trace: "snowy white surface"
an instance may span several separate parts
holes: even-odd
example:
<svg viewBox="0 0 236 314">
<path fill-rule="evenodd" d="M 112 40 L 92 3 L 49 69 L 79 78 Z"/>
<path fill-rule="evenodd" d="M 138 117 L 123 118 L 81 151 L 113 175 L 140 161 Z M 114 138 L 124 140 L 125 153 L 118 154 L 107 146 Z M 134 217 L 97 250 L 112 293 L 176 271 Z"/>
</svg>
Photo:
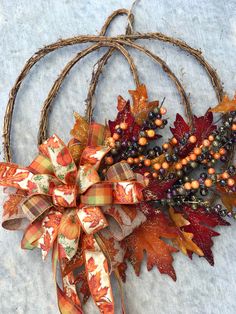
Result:
<svg viewBox="0 0 236 314">
<path fill-rule="evenodd" d="M 174 265 L 177 275 L 177 282 L 173 282 L 169 277 L 160 274 L 157 269 L 147 272 L 143 264 L 140 278 L 135 277 L 133 270 L 129 268 L 127 282 L 125 286 L 127 314 L 186 314 L 236 314 L 236 300 L 235 296 L 236 284 L 236 223 L 232 222 L 232 227 L 218 229 L 223 234 L 214 240 L 215 268 L 211 267 L 204 259 L 194 257 L 192 261 L 180 254 L 175 255 Z M 2 127 L 4 112 L 10 89 L 27 59 L 38 49 L 59 39 L 79 34 L 97 34 L 102 26 L 105 19 L 114 9 L 131 6 L 131 0 L 95 0 L 40 0 L 36 1 L 24 0 L 0 0 L 0 127 Z M 236 88 L 235 64 L 236 60 L 236 0 L 211 0 L 140 0 L 134 8 L 135 18 L 135 31 L 160 31 L 184 40 L 194 47 L 201 48 L 205 56 L 212 65 L 217 68 L 226 90 L 231 96 Z M 50 260 L 42 263 L 39 251 L 29 252 L 20 250 L 21 233 L 8 232 L 0 228 L 0 314 L 53 314 L 58 313 L 55 290 L 52 278 Z M 86 45 L 66 48 L 49 55 L 35 67 L 23 84 L 17 99 L 13 122 L 12 137 L 14 161 L 26 166 L 37 153 L 36 141 L 38 120 L 41 106 L 53 82 L 69 59 Z M 82 113 L 92 66 L 105 49 L 86 58 L 71 71 L 54 103 L 50 118 L 50 134 L 55 132 L 66 141 L 69 137 L 69 131 L 73 122 L 73 110 Z M 216 105 L 216 99 L 209 81 L 201 67 L 189 56 L 170 45 L 158 42 L 152 43 L 145 41 L 147 45 L 165 59 L 190 94 L 195 114 L 204 113 L 208 106 Z M 132 89 L 134 85 L 127 65 L 117 52 L 107 65 L 101 78 L 95 100 L 96 107 L 95 116 L 100 121 L 115 115 L 116 96 L 119 94 L 128 97 L 127 89 Z M 179 97 L 173 85 L 159 67 L 143 56 L 131 51 L 138 65 L 141 81 L 146 83 L 149 90 L 150 99 L 166 97 L 166 104 L 173 122 L 175 112 L 183 113 Z M 110 29 L 110 34 L 122 33 L 126 24 L 125 17 L 119 17 Z M 91 299 L 85 309 L 86 314 L 98 313 Z M 118 301 L 118 291 L 114 288 L 116 297 Z M 119 304 L 116 313 L 120 313 Z"/>
</svg>

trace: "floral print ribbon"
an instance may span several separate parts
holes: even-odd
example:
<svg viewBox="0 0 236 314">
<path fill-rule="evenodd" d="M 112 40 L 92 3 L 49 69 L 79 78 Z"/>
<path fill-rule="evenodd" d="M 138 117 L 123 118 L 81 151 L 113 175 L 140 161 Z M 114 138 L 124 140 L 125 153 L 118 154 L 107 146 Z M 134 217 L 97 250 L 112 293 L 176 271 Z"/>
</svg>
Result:
<svg viewBox="0 0 236 314">
<path fill-rule="evenodd" d="M 13 230 L 25 228 L 26 221 L 30 222 L 25 231 L 21 244 L 23 249 L 32 249 L 36 247 L 41 248 L 43 259 L 47 256 L 50 250 L 53 249 L 53 261 L 54 277 L 57 261 L 59 263 L 62 276 L 63 288 L 57 284 L 59 310 L 64 314 L 71 313 L 82 313 L 81 303 L 76 290 L 76 269 L 84 265 L 88 288 L 101 313 L 114 313 L 114 303 L 109 275 L 109 264 L 111 272 L 123 261 L 124 251 L 119 242 L 147 219 L 139 209 L 139 203 L 143 200 L 142 192 L 145 182 L 141 175 L 136 176 L 127 163 L 116 163 L 108 169 L 106 178 L 102 179 L 99 173 L 100 164 L 109 150 L 108 146 L 101 145 L 101 137 L 90 135 L 87 147 L 85 147 L 77 166 L 70 153 L 69 149 L 57 135 L 53 135 L 39 147 L 40 153 L 27 169 L 11 163 L 0 163 L 0 185 L 5 187 L 6 198 L 3 205 L 3 227 Z M 99 135 L 103 126 L 94 123 L 93 127 Z M 109 254 L 110 250 L 117 252 L 110 259 Z"/>
</svg>

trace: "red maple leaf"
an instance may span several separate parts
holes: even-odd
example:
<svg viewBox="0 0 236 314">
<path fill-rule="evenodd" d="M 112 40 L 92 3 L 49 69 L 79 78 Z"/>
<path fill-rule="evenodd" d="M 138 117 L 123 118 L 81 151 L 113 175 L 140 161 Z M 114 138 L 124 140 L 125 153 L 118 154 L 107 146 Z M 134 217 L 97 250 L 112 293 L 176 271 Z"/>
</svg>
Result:
<svg viewBox="0 0 236 314">
<path fill-rule="evenodd" d="M 179 156 L 183 158 L 184 157 L 188 155 L 193 149 L 196 145 L 200 145 L 204 139 L 208 137 L 216 128 L 216 125 L 213 124 L 213 113 L 209 111 L 207 111 L 205 115 L 200 117 L 194 116 L 193 119 L 193 126 L 192 131 L 190 127 L 187 123 L 186 123 L 182 116 L 178 114 L 176 115 L 176 119 L 174 123 L 175 128 L 170 128 L 171 131 L 175 138 L 179 141 L 184 137 L 186 133 L 192 134 L 196 136 L 197 140 L 197 142 L 193 144 L 188 142 L 182 147 L 179 153 Z"/>
<path fill-rule="evenodd" d="M 179 141 L 184 137 L 185 133 L 188 133 L 190 131 L 190 127 L 189 126 L 185 121 L 181 115 L 177 113 L 176 115 L 176 119 L 174 123 L 175 128 L 171 127 L 170 128 L 171 131 L 175 138 Z"/>
<path fill-rule="evenodd" d="M 166 198 L 166 194 L 167 190 L 173 186 L 173 184 L 177 181 L 176 177 L 175 179 L 172 179 L 164 181 L 157 182 L 156 180 L 150 180 L 150 181 L 147 187 L 142 190 L 144 198 L 146 201 L 155 200 L 159 200 L 165 198 Z"/>
<path fill-rule="evenodd" d="M 200 143 L 206 138 L 217 128 L 216 125 L 213 124 L 213 114 L 211 111 L 207 111 L 205 115 L 200 117 L 198 117 L 194 116 L 193 120 L 194 130 L 195 128 L 194 135 L 195 135 L 197 139 L 197 143 L 194 145 L 198 144 L 202 144 Z"/>
<path fill-rule="evenodd" d="M 162 212 L 156 214 L 156 216 L 149 219 L 138 228 L 134 230 L 134 232 L 126 238 L 125 237 L 124 242 L 127 247 L 127 251 L 126 256 L 129 260 L 133 266 L 137 277 L 140 273 L 141 264 L 144 257 L 144 251 L 147 255 L 147 269 L 150 270 L 156 265 L 160 272 L 167 274 L 172 277 L 173 280 L 176 280 L 176 276 L 175 271 L 172 265 L 173 260 L 172 253 L 179 251 L 170 245 L 163 241 L 163 238 L 170 239 L 176 238 L 178 234 L 176 229 L 165 216 Z"/>
<path fill-rule="evenodd" d="M 214 263 L 213 255 L 211 249 L 213 245 L 212 237 L 219 236 L 219 233 L 209 228 L 209 227 L 224 226 L 230 225 L 229 223 L 222 219 L 219 215 L 212 213 L 205 213 L 204 209 L 200 208 L 196 211 L 191 209 L 192 208 L 185 206 L 184 211 L 185 215 L 190 224 L 182 228 L 185 232 L 189 232 L 193 234 L 193 240 L 197 245 L 204 253 L 204 257 L 213 267 Z M 192 257 L 192 252 L 189 252 L 189 256 Z"/>
<path fill-rule="evenodd" d="M 135 122 L 135 118 L 132 113 L 131 110 L 130 102 L 128 100 L 122 110 L 118 112 L 116 119 L 114 121 L 110 121 L 108 122 L 111 134 L 112 136 L 115 131 L 115 127 L 121 123 L 122 122 L 123 122 L 127 123 L 128 127 L 124 132 L 122 136 L 122 139 L 125 140 L 130 140 L 133 136 L 137 136 L 138 135 L 140 130 L 140 126 Z"/>
</svg>

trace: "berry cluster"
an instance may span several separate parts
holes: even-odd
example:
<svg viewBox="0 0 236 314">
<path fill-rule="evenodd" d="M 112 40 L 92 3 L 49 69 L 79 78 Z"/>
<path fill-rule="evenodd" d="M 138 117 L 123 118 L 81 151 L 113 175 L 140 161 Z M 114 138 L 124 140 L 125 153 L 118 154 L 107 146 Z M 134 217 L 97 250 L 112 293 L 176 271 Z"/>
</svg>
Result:
<svg viewBox="0 0 236 314">
<path fill-rule="evenodd" d="M 161 146 L 155 146 L 149 144 L 158 138 L 158 129 L 163 129 L 167 124 L 167 119 L 163 118 L 166 114 L 167 110 L 162 106 L 158 106 L 148 113 L 147 118 L 140 127 L 139 136 L 132 136 L 130 140 L 124 139 L 130 126 L 125 122 L 121 122 L 115 126 L 115 131 L 108 141 L 111 148 L 110 154 L 106 158 L 106 164 L 110 165 L 118 161 L 127 161 L 133 169 L 138 171 L 142 170 L 144 176 L 158 181 L 174 179 L 174 183 L 172 187 L 166 191 L 166 199 L 159 200 L 156 204 L 176 206 L 191 205 L 192 209 L 197 209 L 199 206 L 204 207 L 206 211 L 213 211 L 225 216 L 227 212 L 220 203 L 214 206 L 210 206 L 210 202 L 206 197 L 214 191 L 214 186 L 224 187 L 228 192 L 236 192 L 235 178 L 236 172 L 234 165 L 227 167 L 225 171 L 215 170 L 227 162 L 227 157 L 233 146 L 236 141 L 236 111 L 231 111 L 218 127 L 214 126 L 214 130 L 205 138 L 199 140 L 199 136 L 194 128 L 191 132 L 187 132 L 178 140 L 175 136 Z M 196 178 L 196 171 L 199 167 L 204 171 Z"/>
</svg>

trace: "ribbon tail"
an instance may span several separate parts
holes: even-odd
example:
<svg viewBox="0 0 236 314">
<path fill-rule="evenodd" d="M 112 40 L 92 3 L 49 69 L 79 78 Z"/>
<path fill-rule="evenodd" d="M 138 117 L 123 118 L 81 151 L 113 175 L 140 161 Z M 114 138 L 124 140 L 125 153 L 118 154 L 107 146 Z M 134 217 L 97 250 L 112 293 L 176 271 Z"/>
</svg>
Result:
<svg viewBox="0 0 236 314">
<path fill-rule="evenodd" d="M 87 273 L 87 279 L 90 291 L 95 303 L 99 309 L 101 313 L 114 314 L 114 302 L 109 273 L 108 268 L 108 263 L 106 258 L 93 236 L 87 238 L 89 243 L 85 243 L 85 248 L 84 252 L 86 275 Z"/>
<path fill-rule="evenodd" d="M 29 225 L 25 231 L 21 242 L 21 248 L 31 250 L 38 246 L 38 241 L 41 237 L 43 233 L 42 227 L 40 221 L 35 221 L 35 222 Z"/>
<path fill-rule="evenodd" d="M 57 290 L 58 304 L 59 309 L 61 314 L 83 314 L 83 313 L 80 301 L 78 296 L 76 292 L 76 288 L 74 282 L 74 277 L 72 272 L 64 277 L 62 275 L 63 285 L 63 290 L 60 288 L 57 282 L 57 263 L 59 262 L 61 273 L 64 266 L 64 265 L 63 261 L 60 261 L 59 258 L 60 252 L 59 254 L 60 246 L 59 248 L 58 243 L 57 238 L 54 242 L 53 246 L 52 259 L 52 266 L 54 282 L 55 282 Z M 71 281 L 73 282 L 69 284 L 70 280 Z"/>
<path fill-rule="evenodd" d="M 83 314 L 83 312 L 81 306 L 75 305 L 69 298 L 64 291 L 60 288 L 58 284 L 57 285 L 58 306 L 61 314 Z"/>
</svg>

